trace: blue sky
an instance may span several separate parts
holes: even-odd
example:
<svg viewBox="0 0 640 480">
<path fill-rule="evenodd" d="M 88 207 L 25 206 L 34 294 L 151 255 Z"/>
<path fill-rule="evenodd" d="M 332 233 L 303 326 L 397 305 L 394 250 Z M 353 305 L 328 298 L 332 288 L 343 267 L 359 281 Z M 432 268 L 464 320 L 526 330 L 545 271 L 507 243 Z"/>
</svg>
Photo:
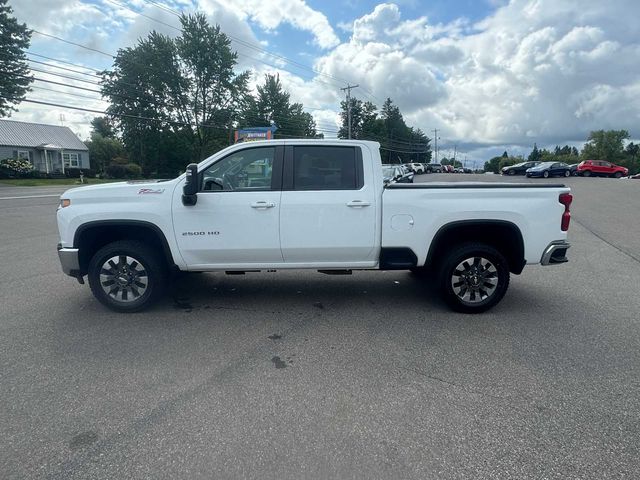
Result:
<svg viewBox="0 0 640 480">
<path fill-rule="evenodd" d="M 140 15 L 146 15 L 176 26 L 178 19 L 167 10 L 202 11 L 227 34 L 290 60 L 286 61 L 234 42 L 239 54 L 239 68 L 251 70 L 253 86 L 268 73 L 277 73 L 295 101 L 302 102 L 315 117 L 319 127 L 330 137 L 337 128 L 337 111 L 345 82 L 359 83 L 354 95 L 380 105 L 387 96 L 397 103 L 409 124 L 428 132 L 438 127 L 444 151 L 456 147 L 479 164 L 505 150 L 526 156 L 536 142 L 542 148 L 566 143 L 580 146 L 592 129 L 625 128 L 637 139 L 640 122 L 640 30 L 636 26 L 640 13 L 638 0 L 472 0 L 418 2 L 407 0 L 386 3 L 371 1 L 326 2 L 315 0 L 113 0 L 9 0 L 19 19 L 35 29 L 111 53 L 132 44 L 153 29 L 175 36 L 178 32 Z M 60 65 L 90 73 L 90 68 L 108 68 L 112 62 L 108 57 L 34 34 L 30 52 L 72 62 L 76 67 L 32 56 L 50 65 L 32 64 L 38 77 L 69 85 L 35 82 L 30 98 L 99 110 L 108 107 L 96 94 L 78 89 L 100 87 L 63 77 L 59 74 L 96 81 L 85 75 L 61 71 Z M 82 137 L 87 137 L 92 114 L 24 103 L 13 119 L 59 124 L 60 115 Z M 302 70 L 295 62 L 309 66 Z"/>
</svg>

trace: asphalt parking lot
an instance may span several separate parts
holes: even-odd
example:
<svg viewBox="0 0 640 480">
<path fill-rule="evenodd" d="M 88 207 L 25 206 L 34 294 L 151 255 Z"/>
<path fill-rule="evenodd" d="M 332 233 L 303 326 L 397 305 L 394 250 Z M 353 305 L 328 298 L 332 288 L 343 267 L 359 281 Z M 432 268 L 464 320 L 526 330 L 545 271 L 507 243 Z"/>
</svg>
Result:
<svg viewBox="0 0 640 480">
<path fill-rule="evenodd" d="M 517 181 L 568 183 L 574 192 L 570 263 L 555 267 L 530 267 L 513 279 L 507 296 L 494 310 L 476 317 L 452 313 L 422 281 L 405 272 L 357 272 L 351 276 L 332 277 L 310 272 L 284 272 L 228 276 L 217 274 L 194 275 L 182 281 L 177 291 L 150 312 L 132 315 L 113 314 L 95 302 L 88 288 L 61 274 L 56 254 L 55 196 L 61 189 L 0 187 L 0 476 L 5 479 L 44 478 L 488 478 L 640 478 L 640 181 L 592 178 L 542 179 Z M 422 175 L 417 181 L 451 180 L 514 181 L 500 176 Z"/>
</svg>

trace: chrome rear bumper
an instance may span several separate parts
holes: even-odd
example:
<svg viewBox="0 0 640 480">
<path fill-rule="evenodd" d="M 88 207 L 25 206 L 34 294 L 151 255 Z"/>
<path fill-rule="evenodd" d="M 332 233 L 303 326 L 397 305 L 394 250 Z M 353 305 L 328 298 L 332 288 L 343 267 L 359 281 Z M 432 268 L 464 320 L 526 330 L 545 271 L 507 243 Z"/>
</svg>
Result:
<svg viewBox="0 0 640 480">
<path fill-rule="evenodd" d="M 566 252 L 571 246 L 568 242 L 564 241 L 555 241 L 550 244 L 545 250 L 542 256 L 541 261 L 541 265 L 548 265 L 559 264 L 568 262 L 568 258 L 566 256 Z"/>
</svg>

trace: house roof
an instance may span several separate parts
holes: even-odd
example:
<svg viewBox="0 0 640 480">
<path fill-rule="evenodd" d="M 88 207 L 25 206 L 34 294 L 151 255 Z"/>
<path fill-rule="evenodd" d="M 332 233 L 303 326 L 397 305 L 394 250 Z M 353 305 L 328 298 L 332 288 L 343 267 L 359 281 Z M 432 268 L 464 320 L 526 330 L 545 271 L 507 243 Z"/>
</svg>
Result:
<svg viewBox="0 0 640 480">
<path fill-rule="evenodd" d="M 8 146 L 36 148 L 44 144 L 52 144 L 64 149 L 79 150 L 88 150 L 87 146 L 67 127 L 7 120 L 0 120 L 0 145 Z"/>
</svg>

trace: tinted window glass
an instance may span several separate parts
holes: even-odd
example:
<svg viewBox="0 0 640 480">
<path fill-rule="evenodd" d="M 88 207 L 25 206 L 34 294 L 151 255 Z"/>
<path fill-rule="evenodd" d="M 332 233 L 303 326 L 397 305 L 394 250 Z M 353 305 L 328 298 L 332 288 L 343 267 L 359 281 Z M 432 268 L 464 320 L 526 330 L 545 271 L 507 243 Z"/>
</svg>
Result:
<svg viewBox="0 0 640 480">
<path fill-rule="evenodd" d="M 312 146 L 294 147 L 293 186 L 294 190 L 347 190 L 359 188 L 357 175 L 356 152 L 354 147 Z"/>
<path fill-rule="evenodd" d="M 262 147 L 243 150 L 233 153 L 212 165 L 203 172 L 202 191 L 238 191 L 271 190 L 272 171 L 275 153 L 275 147 Z"/>
</svg>

